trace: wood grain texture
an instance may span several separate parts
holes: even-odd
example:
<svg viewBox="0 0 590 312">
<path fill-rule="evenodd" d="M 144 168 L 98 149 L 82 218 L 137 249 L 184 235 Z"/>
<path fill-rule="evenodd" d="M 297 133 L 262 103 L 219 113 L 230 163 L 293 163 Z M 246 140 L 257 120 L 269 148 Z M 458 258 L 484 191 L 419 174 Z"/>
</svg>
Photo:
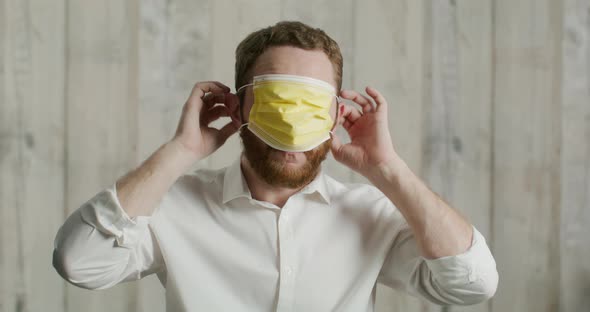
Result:
<svg viewBox="0 0 590 312">
<path fill-rule="evenodd" d="M 196 82 L 207 80 L 211 80 L 212 54 L 212 46 L 215 41 L 212 35 L 212 24 L 214 20 L 211 15 L 214 1 L 206 0 L 193 1 L 185 0 L 166 1 L 162 0 L 141 1 L 139 54 L 140 62 L 140 84 L 139 91 L 140 103 L 138 109 L 138 140 L 139 156 L 138 163 L 148 157 L 160 146 L 173 137 L 184 104 Z M 138 311 L 163 311 L 165 307 L 164 288 L 155 276 L 150 276 L 139 282 Z M 209 167 L 208 159 L 194 165 L 193 170 L 202 167 Z"/>
<path fill-rule="evenodd" d="M 429 46 L 425 41 L 430 30 L 428 26 L 430 4 L 426 1 L 407 1 L 403 0 L 389 1 L 370 0 L 356 3 L 355 10 L 354 50 L 350 65 L 353 76 L 352 88 L 365 94 L 365 86 L 372 86 L 379 90 L 388 101 L 390 129 L 396 150 L 416 174 L 420 175 L 422 168 L 422 106 L 429 88 L 426 73 L 429 63 L 427 59 L 430 55 Z M 440 311 L 440 308 L 401 292 L 394 291 L 386 286 L 378 285 L 376 305 L 378 311 Z M 354 173 L 352 181 L 364 183 L 368 181 Z"/>
<path fill-rule="evenodd" d="M 63 221 L 64 193 L 64 114 L 63 110 L 64 90 L 64 4 L 61 0 L 49 5 L 40 1 L 7 1 L 0 2 L 1 36 L 0 97 L 0 171 L 2 176 L 0 184 L 0 278 L 0 311 L 63 311 L 64 283 L 52 268 L 50 259 L 53 248 L 53 236 Z"/>
<path fill-rule="evenodd" d="M 425 101 L 423 126 L 424 139 L 423 175 L 428 185 L 452 206 L 462 212 L 489 241 L 490 236 L 491 190 L 491 137 L 492 42 L 492 1 L 432 1 L 432 33 L 431 66 L 432 70 L 431 95 L 430 101 Z M 446 308 L 451 311 L 489 311 L 489 301 L 475 306 Z"/>
<path fill-rule="evenodd" d="M 66 183 L 66 203 L 69 214 L 100 190 L 112 185 L 116 179 L 136 165 L 137 151 L 137 87 L 138 83 L 137 62 L 137 43 L 138 3 L 134 1 L 110 1 L 85 2 L 69 1 L 67 7 L 67 65 L 66 124 L 67 128 Z M 67 288 L 67 311 L 134 311 L 136 307 L 136 285 L 124 284 L 105 291 L 86 291 L 71 286 Z"/>
<path fill-rule="evenodd" d="M 560 147 L 560 123 L 561 29 L 561 5 L 560 1 L 538 0 L 509 1 L 499 0 L 495 2 L 494 16 L 495 50 L 493 122 L 494 135 L 493 148 L 494 179 L 493 184 L 493 249 L 499 269 L 500 281 L 498 292 L 492 304 L 492 311 L 557 311 L 559 294 L 559 263 Z"/>
<path fill-rule="evenodd" d="M 12 242 L 16 235 L 15 229 L 9 225 L 15 224 L 16 199 L 11 195 L 14 194 L 14 179 L 15 173 L 12 169 L 18 160 L 17 147 L 18 134 L 15 133 L 14 120 L 18 113 L 14 104 L 8 101 L 8 95 L 9 91 L 6 86 L 9 80 L 8 75 L 11 69 L 6 61 L 8 46 L 8 23 L 6 17 L 7 8 L 6 0 L 0 0 L 0 17 L 2 17 L 0 26 L 0 170 L 4 173 L 0 178 L 0 273 L 2 277 L 0 280 L 0 311 L 5 312 L 12 310 L 15 305 L 16 295 L 13 291 L 14 287 L 15 277 L 12 273 L 14 265 L 17 259 L 15 250 L 15 246 Z"/>
<path fill-rule="evenodd" d="M 564 19 L 563 40 L 564 46 L 563 63 L 561 145 L 561 197 L 560 266 L 561 272 L 559 297 L 560 301 L 559 311 L 565 312 L 590 311 L 590 239 L 590 167 L 590 7 L 590 1 L 566 0 L 564 6 Z"/>
<path fill-rule="evenodd" d="M 164 0 L 141 1 L 139 17 L 139 46 L 138 50 L 139 58 L 139 100 L 137 112 L 138 132 L 138 158 L 135 163 L 140 163 L 152 154 L 158 147 L 171 138 L 175 130 L 179 117 L 179 113 L 183 102 L 174 103 L 170 97 L 171 91 L 169 86 L 174 85 L 174 76 L 170 70 L 170 53 L 171 47 L 168 40 L 170 24 L 170 11 L 169 2 Z M 165 311 L 165 290 L 155 274 L 138 281 L 137 300 L 137 311 L 154 312 Z M 181 98 L 176 95 L 175 100 Z"/>
<path fill-rule="evenodd" d="M 162 0 L 141 1 L 140 26 L 140 47 L 139 51 L 140 67 L 140 102 L 138 114 L 139 124 L 139 159 L 143 160 L 153 153 L 157 148 L 172 138 L 175 132 L 182 108 L 196 82 L 210 79 L 211 48 L 212 42 L 210 25 L 212 21 L 210 15 L 212 1 L 206 0 L 195 1 L 177 0 L 170 1 Z"/>
<path fill-rule="evenodd" d="M 5 312 L 12 311 L 26 304 L 25 299 L 26 292 L 24 284 L 21 264 L 24 256 L 21 247 L 22 237 L 19 225 L 21 221 L 24 192 L 24 182 L 22 178 L 22 168 L 23 130 L 20 125 L 23 115 L 18 105 L 15 92 L 13 91 L 18 69 L 12 61 L 14 52 L 11 48 L 15 39 L 11 34 L 18 34 L 13 29 L 13 25 L 7 15 L 11 7 L 7 0 L 2 0 L 0 4 L 0 14 L 3 27 L 0 27 L 1 45 L 0 53 L 2 60 L 0 74 L 0 157 L 0 169 L 2 173 L 0 177 L 0 271 L 1 277 L 0 282 L 0 311 Z"/>
<path fill-rule="evenodd" d="M 0 0 L 0 312 L 165 311 L 164 290 L 155 276 L 104 291 L 85 291 L 66 284 L 51 267 L 51 252 L 56 231 L 69 213 L 147 157 L 174 134 L 182 106 L 196 81 L 219 80 L 234 89 L 234 53 L 237 44 L 249 33 L 282 20 L 298 20 L 323 29 L 339 43 L 345 60 L 343 87 L 363 92 L 368 84 L 383 92 L 390 105 L 390 128 L 396 149 L 413 170 L 454 207 L 463 212 L 487 238 L 498 263 L 500 283 L 496 297 L 488 303 L 467 307 L 438 307 L 378 285 L 376 311 L 567 312 L 590 311 L 590 229 L 590 39 L 590 0 L 366 0 L 303 0 L 214 0 L 79 1 Z M 241 153 L 239 137 L 235 134 L 220 150 L 193 167 L 219 168 L 227 165 Z M 344 182 L 368 182 L 330 158 L 325 166 L 329 174 Z"/>
</svg>

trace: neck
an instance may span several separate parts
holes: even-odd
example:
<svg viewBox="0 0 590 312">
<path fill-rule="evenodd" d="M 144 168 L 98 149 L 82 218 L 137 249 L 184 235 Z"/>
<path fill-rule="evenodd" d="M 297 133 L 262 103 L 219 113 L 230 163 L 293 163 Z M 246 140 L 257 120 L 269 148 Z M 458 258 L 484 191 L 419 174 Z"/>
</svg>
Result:
<svg viewBox="0 0 590 312">
<path fill-rule="evenodd" d="M 267 183 L 260 177 L 256 174 L 243 154 L 240 161 L 243 174 L 251 194 L 254 199 L 271 203 L 281 208 L 282 208 L 290 197 L 302 189 L 304 187 L 296 188 L 290 188 L 271 185 Z"/>
</svg>

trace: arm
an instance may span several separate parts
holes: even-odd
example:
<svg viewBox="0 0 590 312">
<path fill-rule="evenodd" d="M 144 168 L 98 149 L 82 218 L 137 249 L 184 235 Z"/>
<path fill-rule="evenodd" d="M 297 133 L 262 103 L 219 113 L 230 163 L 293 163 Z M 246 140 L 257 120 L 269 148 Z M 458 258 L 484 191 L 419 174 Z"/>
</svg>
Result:
<svg viewBox="0 0 590 312">
<path fill-rule="evenodd" d="M 411 285 L 418 293 L 427 294 L 425 297 L 439 303 L 464 304 L 491 297 L 497 288 L 497 274 L 494 260 L 483 238 L 468 221 L 433 192 L 412 172 L 394 150 L 388 127 L 387 103 L 381 94 L 373 88 L 366 88 L 369 98 L 354 91 L 344 90 L 341 97 L 354 101 L 362 107 L 362 112 L 346 105 L 342 106 L 338 122 L 345 128 L 351 139 L 350 143 L 343 145 L 337 137 L 333 136 L 332 151 L 335 158 L 364 176 L 383 192 L 402 214 L 408 225 L 406 230 L 398 233 L 383 270 L 392 273 L 389 280 L 395 280 L 406 272 L 405 281 L 416 281 Z M 470 278 L 455 278 L 461 276 Z M 392 268 L 386 266 L 399 266 Z"/>
<path fill-rule="evenodd" d="M 496 289 L 498 277 L 496 270 L 495 263 L 483 236 L 474 227 L 472 245 L 467 251 L 458 255 L 429 259 L 422 257 L 416 238 L 408 224 L 405 225 L 398 232 L 379 273 L 378 281 L 390 287 L 408 292 L 410 294 L 424 298 L 431 302 L 442 305 L 469 305 L 484 301 L 492 297 Z"/>
<path fill-rule="evenodd" d="M 117 191 L 123 208 L 129 216 L 150 216 L 157 204 L 172 185 L 192 164 L 209 155 L 219 148 L 239 128 L 239 121 L 234 119 L 219 130 L 208 126 L 210 123 L 223 116 L 234 116 L 238 106 L 237 97 L 229 92 L 229 88 L 217 82 L 203 82 L 195 85 L 189 98 L 183 108 L 182 114 L 175 137 L 157 151 L 140 166 L 117 181 Z M 215 104 L 224 104 L 224 106 L 215 106 Z"/>
<path fill-rule="evenodd" d="M 149 220 L 158 205 L 175 181 L 194 163 L 210 154 L 222 145 L 228 137 L 237 131 L 239 122 L 234 118 L 237 106 L 237 97 L 229 92 L 229 88 L 217 82 L 204 82 L 196 84 L 184 107 L 176 133 L 173 139 L 163 145 L 139 166 L 121 178 L 109 188 L 101 192 L 84 204 L 68 218 L 56 236 L 53 260 L 54 267 L 63 278 L 80 287 L 94 289 L 107 288 L 123 281 L 138 279 L 148 274 L 161 271 L 164 265 L 160 251 L 149 227 Z M 232 121 L 220 129 L 209 127 L 210 123 L 221 117 L 232 115 Z"/>
<path fill-rule="evenodd" d="M 472 225 L 454 209 L 449 206 L 446 202 L 428 188 L 408 167 L 401 159 L 395 156 L 391 162 L 372 168 L 369 180 L 389 198 L 400 211 L 410 226 L 415 236 L 422 255 L 427 258 L 432 259 L 448 256 L 453 256 L 465 252 L 471 245 L 473 234 Z"/>
<path fill-rule="evenodd" d="M 149 218 L 145 217 L 130 218 L 122 209 L 117 199 L 116 188 L 113 184 L 92 198 L 70 215 L 57 233 L 53 255 L 53 264 L 57 272 L 65 279 L 76 286 L 88 289 L 104 289 L 125 281 L 137 280 L 152 273 L 158 273 L 163 272 L 164 266 L 163 259 L 155 239 L 148 226 Z"/>
</svg>

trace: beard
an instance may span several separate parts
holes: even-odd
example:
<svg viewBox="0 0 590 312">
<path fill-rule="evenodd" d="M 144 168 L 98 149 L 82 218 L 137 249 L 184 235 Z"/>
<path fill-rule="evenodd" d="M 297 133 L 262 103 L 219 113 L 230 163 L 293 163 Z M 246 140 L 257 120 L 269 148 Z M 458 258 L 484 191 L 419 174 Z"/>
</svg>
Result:
<svg viewBox="0 0 590 312">
<path fill-rule="evenodd" d="M 306 158 L 306 162 L 299 168 L 288 168 L 285 162 L 277 160 L 271 158 L 271 153 L 277 150 L 269 146 L 263 142 L 246 127 L 243 127 L 240 131 L 240 135 L 244 148 L 244 154 L 250 166 L 260 178 L 270 185 L 295 189 L 300 188 L 310 183 L 316 177 L 319 172 L 321 164 L 325 159 L 331 145 L 331 138 L 312 150 L 303 152 Z"/>
</svg>

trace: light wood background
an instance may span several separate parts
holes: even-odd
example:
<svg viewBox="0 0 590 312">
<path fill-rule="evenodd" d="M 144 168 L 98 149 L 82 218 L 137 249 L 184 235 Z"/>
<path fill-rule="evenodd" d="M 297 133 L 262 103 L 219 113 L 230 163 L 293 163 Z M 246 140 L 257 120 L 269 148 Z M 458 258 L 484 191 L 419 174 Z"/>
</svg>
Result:
<svg viewBox="0 0 590 312">
<path fill-rule="evenodd" d="M 104 291 L 84 291 L 65 284 L 50 265 L 54 234 L 69 213 L 140 162 L 173 134 L 182 106 L 195 81 L 217 79 L 233 87 L 234 48 L 246 34 L 283 19 L 300 20 L 324 29 L 340 43 L 345 60 L 343 87 L 361 90 L 369 84 L 384 92 L 391 106 L 390 127 L 397 150 L 409 164 L 436 191 L 466 214 L 487 238 L 498 263 L 500 283 L 495 299 L 473 307 L 437 307 L 380 286 L 378 290 L 378 311 L 590 312 L 590 0 L 158 0 L 132 1 L 0 0 L 0 312 L 164 311 L 163 290 L 154 277 Z M 238 156 L 240 146 L 236 135 L 222 149 L 197 166 L 222 167 Z M 344 181 L 364 181 L 359 177 L 330 159 L 326 165 L 332 175 Z"/>
</svg>

